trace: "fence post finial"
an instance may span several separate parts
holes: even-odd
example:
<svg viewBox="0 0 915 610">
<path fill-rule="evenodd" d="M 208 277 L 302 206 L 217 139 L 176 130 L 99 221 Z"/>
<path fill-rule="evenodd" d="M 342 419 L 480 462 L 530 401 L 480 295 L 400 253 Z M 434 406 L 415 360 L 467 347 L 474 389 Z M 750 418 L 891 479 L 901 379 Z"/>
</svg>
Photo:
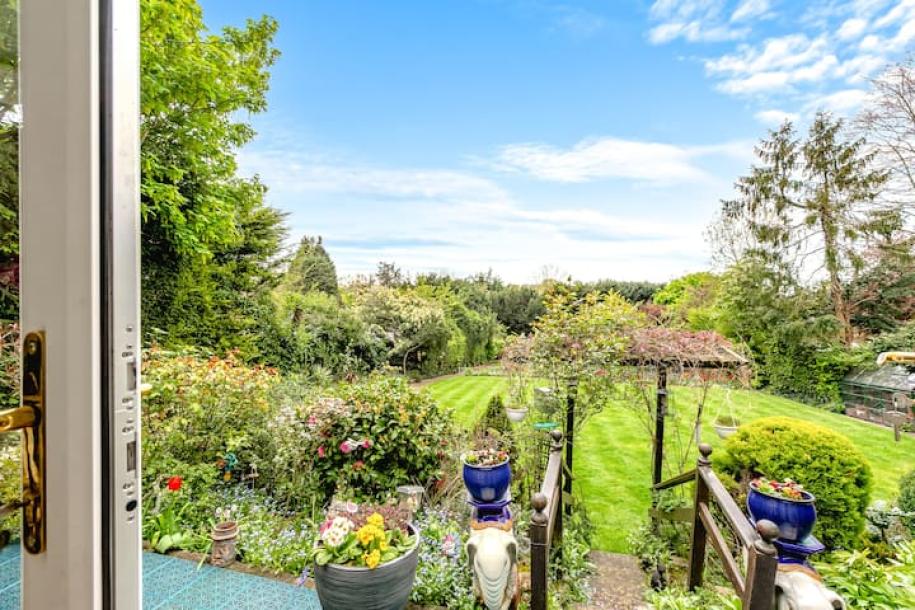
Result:
<svg viewBox="0 0 915 610">
<path fill-rule="evenodd" d="M 771 556 L 776 556 L 777 552 L 776 548 L 772 543 L 780 534 L 778 526 L 774 522 L 763 519 L 756 524 L 756 529 L 761 538 L 756 541 L 754 545 L 759 552 Z"/>
<path fill-rule="evenodd" d="M 701 443 L 698 447 L 700 453 L 700 457 L 698 460 L 698 466 L 709 466 L 711 463 L 710 456 L 713 452 L 713 448 L 709 444 Z"/>
<path fill-rule="evenodd" d="M 553 452 L 561 451 L 563 446 L 562 442 L 563 440 L 563 433 L 560 429 L 555 429 L 550 432 L 550 436 L 552 440 L 550 450 Z"/>
<path fill-rule="evenodd" d="M 548 517 L 544 512 L 548 504 L 548 499 L 546 495 L 540 492 L 536 492 L 532 497 L 531 504 L 534 510 L 531 521 L 539 525 L 544 525 L 548 523 Z"/>
</svg>

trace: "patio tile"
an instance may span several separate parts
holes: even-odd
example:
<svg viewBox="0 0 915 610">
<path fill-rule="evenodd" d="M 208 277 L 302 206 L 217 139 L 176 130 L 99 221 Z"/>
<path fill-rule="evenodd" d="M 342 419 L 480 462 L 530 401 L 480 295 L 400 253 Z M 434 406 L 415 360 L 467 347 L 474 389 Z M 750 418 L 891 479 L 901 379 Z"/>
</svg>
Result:
<svg viewBox="0 0 915 610">
<path fill-rule="evenodd" d="M 20 588 L 18 580 L 13 584 L 0 590 L 0 610 L 20 610 Z"/>
</svg>

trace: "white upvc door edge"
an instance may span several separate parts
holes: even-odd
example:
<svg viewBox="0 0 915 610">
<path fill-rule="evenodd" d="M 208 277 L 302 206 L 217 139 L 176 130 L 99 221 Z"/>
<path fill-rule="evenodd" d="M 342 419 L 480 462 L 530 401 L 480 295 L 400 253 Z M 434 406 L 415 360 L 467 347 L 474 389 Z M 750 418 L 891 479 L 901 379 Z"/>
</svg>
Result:
<svg viewBox="0 0 915 610">
<path fill-rule="evenodd" d="M 134 436 L 139 437 L 139 399 L 128 361 L 139 362 L 137 209 L 138 161 L 137 128 L 138 32 L 136 0 L 22 0 L 20 10 L 20 94 L 23 124 L 20 139 L 21 262 L 21 319 L 23 332 L 46 331 L 47 551 L 38 555 L 22 554 L 22 597 L 24 610 L 100 610 L 105 606 L 118 610 L 140 610 L 140 569 L 139 508 L 129 512 L 123 501 L 131 475 L 139 501 L 138 464 L 130 476 L 124 449 L 130 430 L 119 436 L 109 433 L 119 424 L 122 431 L 131 424 L 127 400 L 132 393 Z M 106 26 L 115 49 L 110 61 L 113 88 L 101 90 L 100 5 L 112 11 Z M 108 174 L 101 172 L 101 125 L 107 121 L 111 130 Z M 110 192 L 110 231 L 102 235 L 102 193 Z M 110 405 L 110 428 L 102 429 L 102 404 Z M 110 472 L 103 473 L 103 445 L 110 448 Z M 102 269 L 101 249 L 105 243 L 113 264 Z M 102 485 L 109 489 L 109 503 L 103 506 Z M 112 279 L 107 299 L 102 299 L 106 279 Z M 104 574 L 104 554 L 110 559 L 111 570 Z"/>
</svg>

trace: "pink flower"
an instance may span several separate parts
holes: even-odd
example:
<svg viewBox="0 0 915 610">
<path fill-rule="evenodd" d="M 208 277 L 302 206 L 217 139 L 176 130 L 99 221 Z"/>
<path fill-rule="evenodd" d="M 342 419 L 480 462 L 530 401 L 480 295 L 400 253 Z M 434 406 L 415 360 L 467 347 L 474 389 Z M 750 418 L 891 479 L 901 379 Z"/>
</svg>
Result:
<svg viewBox="0 0 915 610">
<path fill-rule="evenodd" d="M 315 427 L 317 424 L 317 419 L 314 415 L 310 415 L 307 421 L 308 425 L 311 427 Z"/>
<path fill-rule="evenodd" d="M 319 531 L 322 535 L 332 524 L 332 519 L 329 518 L 322 523 L 319 529 Z"/>
<path fill-rule="evenodd" d="M 351 452 L 352 451 L 352 447 L 350 445 L 349 440 L 342 442 L 340 446 L 340 451 L 345 454 L 347 454 Z"/>
<path fill-rule="evenodd" d="M 357 460 L 353 465 L 354 470 L 360 470 L 364 467 L 365 463 L 361 460 Z"/>
<path fill-rule="evenodd" d="M 371 440 L 369 439 L 365 439 L 362 443 L 362 447 L 365 449 L 369 449 L 372 445 L 373 444 Z"/>
<path fill-rule="evenodd" d="M 324 458 L 326 454 L 325 447 L 322 445 L 318 447 L 317 452 L 319 458 Z"/>
</svg>

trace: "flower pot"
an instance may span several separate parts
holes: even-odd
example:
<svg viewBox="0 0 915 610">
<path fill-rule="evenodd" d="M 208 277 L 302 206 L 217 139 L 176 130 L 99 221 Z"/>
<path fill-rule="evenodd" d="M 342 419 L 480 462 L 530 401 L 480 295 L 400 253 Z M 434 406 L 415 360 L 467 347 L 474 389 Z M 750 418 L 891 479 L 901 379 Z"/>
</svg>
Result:
<svg viewBox="0 0 915 610">
<path fill-rule="evenodd" d="M 722 425 L 716 423 L 712 425 L 720 439 L 726 439 L 733 435 L 737 432 L 738 428 L 737 426 Z"/>
<path fill-rule="evenodd" d="M 238 531 L 238 526 L 236 522 L 232 521 L 217 523 L 211 533 L 212 544 L 210 561 L 212 565 L 219 567 L 226 567 L 235 561 L 236 553 L 236 546 Z"/>
<path fill-rule="evenodd" d="M 523 421 L 528 413 L 528 408 L 506 408 L 506 413 L 509 420 L 516 423 Z"/>
<path fill-rule="evenodd" d="M 815 496 L 803 490 L 803 499 L 794 500 L 775 496 L 758 491 L 751 483 L 747 499 L 747 506 L 751 516 L 755 522 L 765 519 L 771 521 L 779 527 L 779 539 L 789 542 L 801 542 L 811 534 L 816 521 Z"/>
<path fill-rule="evenodd" d="M 352 567 L 333 564 L 322 566 L 315 566 L 314 577 L 316 588 L 323 610 L 403 610 L 407 605 L 413 586 L 418 560 L 419 542 L 420 538 L 418 530 L 413 525 L 407 525 L 415 539 L 413 548 L 400 557 L 371 569 L 366 567 Z"/>
<path fill-rule="evenodd" d="M 502 498 L 508 490 L 511 482 L 511 472 L 508 459 L 497 465 L 487 466 L 475 465 L 464 463 L 462 472 L 465 485 L 472 497 L 476 500 L 482 502 L 490 502 Z"/>
</svg>

